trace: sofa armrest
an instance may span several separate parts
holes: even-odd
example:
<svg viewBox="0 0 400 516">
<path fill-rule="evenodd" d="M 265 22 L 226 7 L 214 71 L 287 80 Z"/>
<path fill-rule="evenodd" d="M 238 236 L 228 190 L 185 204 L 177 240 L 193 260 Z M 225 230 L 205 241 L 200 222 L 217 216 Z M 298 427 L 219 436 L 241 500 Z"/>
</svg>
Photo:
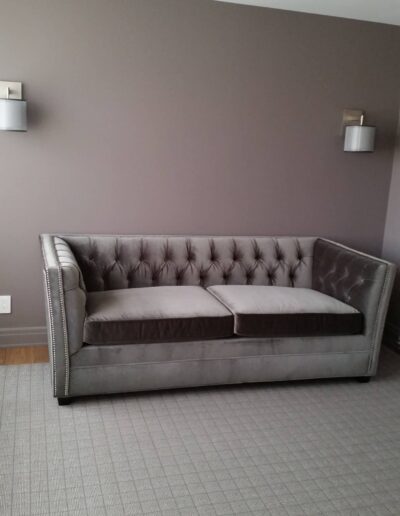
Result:
<svg viewBox="0 0 400 516">
<path fill-rule="evenodd" d="M 82 274 L 74 256 L 67 243 L 58 237 L 51 235 L 41 235 L 40 239 L 44 265 L 44 280 L 46 303 L 46 313 L 50 362 L 51 364 L 54 395 L 58 397 L 68 396 L 69 388 L 69 358 L 81 348 L 83 340 L 83 327 L 85 315 L 86 291 Z"/>
<path fill-rule="evenodd" d="M 364 317 L 364 333 L 371 346 L 371 356 L 367 375 L 372 375 L 376 373 L 377 364 L 385 321 L 396 270 L 396 266 L 388 262 L 354 250 L 340 244 L 323 239 L 317 239 L 314 246 L 312 280 L 312 288 L 335 298 L 352 306 L 361 312 Z"/>
</svg>

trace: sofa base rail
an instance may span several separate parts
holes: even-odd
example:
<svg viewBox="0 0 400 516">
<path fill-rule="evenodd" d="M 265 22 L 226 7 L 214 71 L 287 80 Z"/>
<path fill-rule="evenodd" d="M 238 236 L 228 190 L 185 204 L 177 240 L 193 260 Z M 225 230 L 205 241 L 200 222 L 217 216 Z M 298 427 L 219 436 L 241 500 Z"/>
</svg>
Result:
<svg viewBox="0 0 400 516">
<path fill-rule="evenodd" d="M 89 395 L 106 394 L 219 385 L 297 380 L 350 377 L 368 377 L 368 367 L 370 356 L 369 351 L 349 352 L 298 355 L 271 355 L 218 359 L 205 359 L 170 361 L 160 362 L 113 364 L 73 367 L 70 372 L 70 397 Z"/>
</svg>

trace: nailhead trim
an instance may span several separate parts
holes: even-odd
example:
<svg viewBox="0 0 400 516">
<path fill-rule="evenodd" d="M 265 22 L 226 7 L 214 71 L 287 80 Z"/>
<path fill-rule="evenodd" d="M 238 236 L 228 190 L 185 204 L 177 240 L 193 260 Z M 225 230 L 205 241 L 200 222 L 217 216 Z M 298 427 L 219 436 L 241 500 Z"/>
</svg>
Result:
<svg viewBox="0 0 400 516">
<path fill-rule="evenodd" d="M 62 270 L 59 264 L 57 268 L 58 277 L 58 281 L 60 300 L 61 312 L 63 335 L 64 350 L 65 372 L 65 384 L 64 393 L 66 397 L 69 392 L 69 355 L 68 336 L 65 311 L 64 294 L 63 284 L 62 277 Z"/>
<path fill-rule="evenodd" d="M 54 327 L 54 323 L 53 308 L 51 299 L 50 286 L 48 271 L 47 264 L 44 271 L 45 274 L 46 292 L 47 303 L 49 311 L 50 336 L 51 344 L 51 355 L 52 357 L 51 364 L 53 383 L 53 391 L 54 397 L 56 394 L 56 374 L 55 359 L 56 361 L 55 352 L 55 346 Z"/>
</svg>

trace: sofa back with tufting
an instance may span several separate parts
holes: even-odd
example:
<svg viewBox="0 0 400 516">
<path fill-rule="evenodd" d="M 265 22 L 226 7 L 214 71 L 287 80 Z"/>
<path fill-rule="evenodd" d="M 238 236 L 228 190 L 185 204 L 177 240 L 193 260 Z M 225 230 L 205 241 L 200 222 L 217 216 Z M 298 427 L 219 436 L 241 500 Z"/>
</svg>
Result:
<svg viewBox="0 0 400 516">
<path fill-rule="evenodd" d="M 63 236 L 62 239 L 69 244 L 82 272 L 87 292 L 140 287 L 176 285 L 208 286 L 219 284 L 288 286 L 297 287 L 311 287 L 311 281 L 314 243 L 316 239 L 311 237 L 234 237 L 218 236 L 214 237 L 198 236 L 182 237 L 176 236 Z"/>
</svg>

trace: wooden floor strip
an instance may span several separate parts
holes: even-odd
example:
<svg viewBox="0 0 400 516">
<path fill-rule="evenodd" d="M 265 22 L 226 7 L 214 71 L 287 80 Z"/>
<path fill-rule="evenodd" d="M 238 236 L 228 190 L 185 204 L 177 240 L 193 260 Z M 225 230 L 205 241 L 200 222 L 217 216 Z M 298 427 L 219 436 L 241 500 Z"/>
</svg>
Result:
<svg viewBox="0 0 400 516">
<path fill-rule="evenodd" d="M 0 348 L 0 365 L 9 365 L 24 364 L 41 363 L 48 362 L 48 350 L 47 346 L 24 346 L 20 347 Z"/>
</svg>

